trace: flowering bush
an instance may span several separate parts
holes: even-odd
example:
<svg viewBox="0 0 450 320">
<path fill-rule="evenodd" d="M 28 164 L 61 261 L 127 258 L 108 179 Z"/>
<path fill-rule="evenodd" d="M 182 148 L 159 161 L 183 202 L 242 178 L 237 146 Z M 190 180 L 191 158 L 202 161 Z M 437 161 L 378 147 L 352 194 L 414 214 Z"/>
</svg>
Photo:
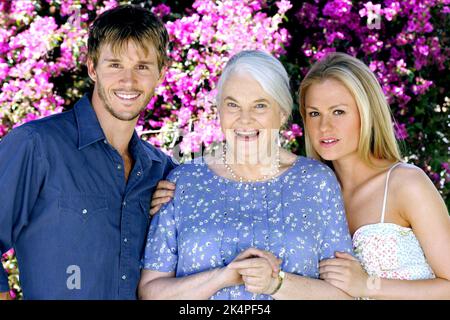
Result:
<svg viewBox="0 0 450 320">
<path fill-rule="evenodd" d="M 271 16 L 264 12 L 260 1 L 236 1 L 228 0 L 222 1 L 198 0 L 193 3 L 191 13 L 166 24 L 171 40 L 170 57 L 173 63 L 166 74 L 165 80 L 157 91 L 157 95 L 152 99 L 139 123 L 141 134 L 155 133 L 148 139 L 155 145 L 162 148 L 169 154 L 173 154 L 175 143 L 182 137 L 179 149 L 184 156 L 201 150 L 202 146 L 207 147 L 223 138 L 216 116 L 214 101 L 216 83 L 226 62 L 231 55 L 244 49 L 258 49 L 267 51 L 279 56 L 285 52 L 284 47 L 288 40 L 287 30 L 280 27 L 284 13 L 292 6 L 286 1 L 276 2 L 277 12 Z M 169 14 L 169 8 L 164 5 L 164 11 L 157 6 L 154 11 Z M 295 139 L 294 130 L 288 130 L 290 133 L 289 140 Z"/>
<path fill-rule="evenodd" d="M 0 95 L 0 138 L 14 127 L 28 121 L 68 109 L 90 86 L 85 67 L 87 34 L 87 28 L 96 15 L 119 4 L 134 2 L 146 6 L 165 21 L 171 40 L 170 56 L 173 62 L 167 71 L 165 79 L 140 117 L 137 130 L 145 138 L 168 153 L 185 159 L 205 148 L 209 148 L 223 139 L 217 119 L 214 101 L 216 82 L 225 63 L 231 55 L 243 49 L 260 49 L 270 52 L 281 59 L 291 76 L 294 91 L 312 63 L 330 51 L 343 51 L 362 59 L 376 74 L 390 103 L 396 121 L 395 128 L 398 140 L 402 141 L 406 158 L 426 171 L 449 205 L 450 170 L 448 160 L 448 116 L 450 101 L 446 91 L 450 80 L 448 54 L 449 0 L 367 1 L 333 0 L 287 1 L 252 0 L 130 1 L 108 0 L 29 0 L 25 1 L 0 1 L 0 83 L 2 87 Z M 283 131 L 284 145 L 299 154 L 305 153 L 300 139 L 303 131 L 298 112 L 294 112 L 292 123 Z M 4 256 L 13 295 L 20 297 L 17 266 L 12 251 Z"/>
<path fill-rule="evenodd" d="M 9 293 L 12 299 L 21 298 L 22 295 L 20 286 L 19 285 L 19 272 L 18 268 L 17 261 L 14 257 L 14 251 L 15 250 L 11 249 L 3 254 L 0 259 L 3 263 L 4 268 L 8 275 L 10 289 Z"/>
<path fill-rule="evenodd" d="M 448 41 L 450 0 L 412 0 L 406 1 L 384 0 L 377 3 L 345 0 L 336 0 L 322 1 L 314 0 L 297 3 L 288 15 L 292 25 L 284 25 L 291 33 L 293 45 L 288 52 L 287 61 L 294 65 L 293 69 L 298 71 L 293 77 L 298 81 L 306 74 L 309 66 L 328 52 L 337 51 L 346 52 L 363 60 L 377 76 L 390 103 L 396 122 L 395 126 L 396 134 L 407 160 L 421 167 L 430 177 L 449 205 L 449 187 L 450 179 L 449 162 L 448 120 L 449 108 L 448 85 L 450 78 L 448 71 L 450 67 Z"/>
</svg>

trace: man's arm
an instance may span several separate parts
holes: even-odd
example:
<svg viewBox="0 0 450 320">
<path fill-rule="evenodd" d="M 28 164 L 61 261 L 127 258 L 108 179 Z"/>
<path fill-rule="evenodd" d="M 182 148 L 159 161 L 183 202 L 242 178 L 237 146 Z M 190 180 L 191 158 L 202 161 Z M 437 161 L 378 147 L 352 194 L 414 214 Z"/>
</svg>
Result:
<svg viewBox="0 0 450 320">
<path fill-rule="evenodd" d="M 166 203 L 170 201 L 174 196 L 175 188 L 175 184 L 171 182 L 165 180 L 161 180 L 158 184 L 156 189 L 152 196 L 151 207 L 150 214 L 153 215 Z"/>
<path fill-rule="evenodd" d="M 158 184 L 156 189 L 152 196 L 151 207 L 150 214 L 153 216 L 163 205 L 171 200 L 174 196 L 175 184 L 166 180 L 161 180 Z M 165 155 L 166 159 L 165 160 L 166 162 L 164 170 L 163 179 L 166 179 L 169 173 L 180 164 L 175 159 Z"/>
<path fill-rule="evenodd" d="M 0 255 L 6 252 L 13 247 L 17 236 L 21 230 L 27 223 L 29 214 L 34 205 L 37 198 L 44 179 L 47 166 L 47 161 L 43 156 L 40 150 L 41 145 L 37 135 L 33 133 L 31 129 L 22 127 L 14 130 L 0 141 L 0 201 L 1 205 L 0 216 Z M 9 297 L 8 275 L 0 263 L 0 299 Z"/>
</svg>

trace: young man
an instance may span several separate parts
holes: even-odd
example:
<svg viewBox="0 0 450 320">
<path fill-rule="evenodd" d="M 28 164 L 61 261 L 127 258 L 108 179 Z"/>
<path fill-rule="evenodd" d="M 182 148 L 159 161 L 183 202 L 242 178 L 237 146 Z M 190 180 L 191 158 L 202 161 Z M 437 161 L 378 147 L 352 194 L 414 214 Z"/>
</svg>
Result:
<svg viewBox="0 0 450 320">
<path fill-rule="evenodd" d="M 140 112 L 145 108 L 164 74 L 164 67 L 168 60 L 166 53 L 168 37 L 165 27 L 150 11 L 134 6 L 121 6 L 103 13 L 95 21 L 90 30 L 88 45 L 88 73 L 94 84 L 93 92 L 80 99 L 70 111 L 25 124 L 9 133 L 0 143 L 0 248 L 1 254 L 14 246 L 19 264 L 21 285 L 25 299 L 135 299 L 140 273 L 140 260 L 143 252 L 149 221 L 149 211 L 151 195 L 158 181 L 164 178 L 175 165 L 170 158 L 149 144 L 140 140 L 134 130 Z M 0 268 L 0 292 L 9 291 L 6 273 Z"/>
</svg>

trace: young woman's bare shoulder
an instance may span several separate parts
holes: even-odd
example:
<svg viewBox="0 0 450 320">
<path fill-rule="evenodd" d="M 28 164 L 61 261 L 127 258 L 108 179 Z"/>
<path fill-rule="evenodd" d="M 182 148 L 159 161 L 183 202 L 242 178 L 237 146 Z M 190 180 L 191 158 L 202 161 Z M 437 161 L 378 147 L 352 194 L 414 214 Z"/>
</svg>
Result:
<svg viewBox="0 0 450 320">
<path fill-rule="evenodd" d="M 434 188 L 434 185 L 424 171 L 420 168 L 414 165 L 405 163 L 394 169 L 391 175 L 389 183 L 389 189 L 394 192 L 399 192 L 404 195 L 405 193 L 416 192 L 420 191 L 423 188 Z"/>
<path fill-rule="evenodd" d="M 389 186 L 389 191 L 395 201 L 397 209 L 401 212 L 403 217 L 407 219 L 412 217 L 410 216 L 419 210 L 419 208 L 441 206 L 442 198 L 434 185 L 430 179 L 423 170 L 416 166 L 408 164 L 404 164 L 392 171 Z"/>
</svg>

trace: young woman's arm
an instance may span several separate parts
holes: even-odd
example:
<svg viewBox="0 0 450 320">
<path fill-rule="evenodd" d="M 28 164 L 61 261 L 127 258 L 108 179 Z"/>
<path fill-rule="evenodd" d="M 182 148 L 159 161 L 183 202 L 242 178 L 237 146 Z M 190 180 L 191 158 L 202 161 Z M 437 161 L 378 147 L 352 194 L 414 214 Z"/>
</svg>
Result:
<svg viewBox="0 0 450 320">
<path fill-rule="evenodd" d="M 274 299 L 279 300 L 293 299 L 302 300 L 335 300 L 354 299 L 350 295 L 328 283 L 322 280 L 304 277 L 295 274 L 287 273 L 282 286 L 278 292 L 273 297 Z"/>
<path fill-rule="evenodd" d="M 347 255 L 338 253 L 336 255 L 339 259 L 333 259 L 322 262 L 320 268 L 321 278 L 350 294 L 355 297 L 366 297 L 378 299 L 450 299 L 450 218 L 444 202 L 430 180 L 422 171 L 415 168 L 407 168 L 403 167 L 397 169 L 391 181 L 389 198 L 391 210 L 397 210 L 405 220 L 409 221 L 414 232 L 421 245 L 427 260 L 435 274 L 436 279 L 418 280 L 400 280 L 369 278 L 357 260 Z"/>
<path fill-rule="evenodd" d="M 437 279 L 406 281 L 381 279 L 379 290 L 371 290 L 371 296 L 378 299 L 450 299 L 450 218 L 445 203 L 432 183 L 423 171 L 416 168 L 400 167 L 393 180 L 393 196 L 402 216 L 409 221 L 414 232 L 421 245 L 427 260 Z"/>
<path fill-rule="evenodd" d="M 280 284 L 278 277 L 274 277 L 272 271 L 271 267 L 267 259 L 256 257 L 248 258 L 232 263 L 227 267 L 237 270 L 242 277 L 247 291 L 254 293 L 272 295 L 273 299 L 288 300 L 298 299 L 305 300 L 309 299 L 313 300 L 322 299 L 350 299 L 353 298 L 341 290 L 322 280 L 309 278 L 286 272 L 284 278 Z"/>
</svg>

